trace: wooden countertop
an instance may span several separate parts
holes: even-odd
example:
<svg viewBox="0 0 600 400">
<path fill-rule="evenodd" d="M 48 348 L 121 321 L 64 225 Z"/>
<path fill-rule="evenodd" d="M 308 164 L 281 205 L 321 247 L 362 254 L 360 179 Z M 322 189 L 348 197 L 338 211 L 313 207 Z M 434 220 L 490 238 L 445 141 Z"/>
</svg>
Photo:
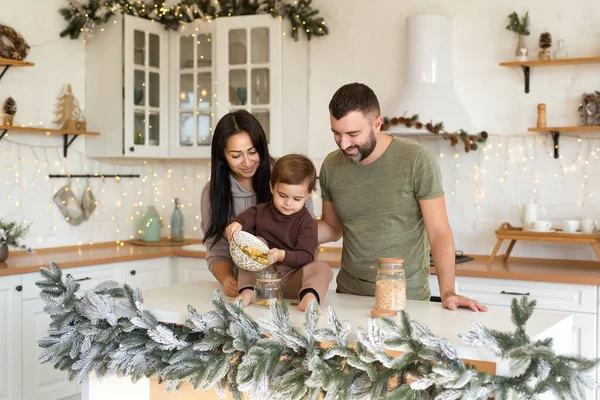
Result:
<svg viewBox="0 0 600 400">
<path fill-rule="evenodd" d="M 180 246 L 164 247 L 140 246 L 133 245 L 127 241 L 117 243 L 113 242 L 51 248 L 37 250 L 37 254 L 33 255 L 20 251 L 11 251 L 8 259 L 0 265 L 0 276 L 37 272 L 40 267 L 48 267 L 50 262 L 54 261 L 63 269 L 120 262 L 176 256 L 182 257 L 205 258 L 205 252 L 181 250 Z M 600 262 L 590 261 L 556 260 L 525 258 L 512 258 L 505 264 L 499 258 L 488 268 L 486 264 L 488 257 L 475 255 L 474 260 L 456 265 L 456 276 L 478 277 L 546 282 L 600 285 Z M 322 247 L 318 259 L 328 262 L 334 268 L 340 268 L 341 248 L 333 247 Z M 191 239 L 191 243 L 202 243 L 199 239 Z M 435 274 L 435 268 L 431 268 L 431 273 Z"/>
</svg>

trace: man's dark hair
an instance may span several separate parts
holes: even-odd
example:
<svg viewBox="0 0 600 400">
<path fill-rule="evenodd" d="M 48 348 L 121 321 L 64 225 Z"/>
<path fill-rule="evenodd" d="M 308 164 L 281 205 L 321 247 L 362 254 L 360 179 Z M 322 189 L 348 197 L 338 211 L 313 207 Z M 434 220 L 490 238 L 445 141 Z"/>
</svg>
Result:
<svg viewBox="0 0 600 400">
<path fill-rule="evenodd" d="M 359 111 L 366 115 L 374 113 L 378 116 L 380 115 L 380 106 L 377 97 L 371 88 L 364 84 L 360 83 L 349 83 L 339 88 L 333 96 L 329 104 L 329 110 L 332 116 L 337 120 L 342 118 L 352 111 Z"/>
</svg>

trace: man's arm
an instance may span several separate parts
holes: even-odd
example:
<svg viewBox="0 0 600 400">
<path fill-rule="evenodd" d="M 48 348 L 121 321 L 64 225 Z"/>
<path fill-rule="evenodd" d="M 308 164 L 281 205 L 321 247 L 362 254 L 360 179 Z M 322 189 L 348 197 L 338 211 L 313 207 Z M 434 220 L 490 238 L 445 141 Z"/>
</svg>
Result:
<svg viewBox="0 0 600 400">
<path fill-rule="evenodd" d="M 433 199 L 419 200 L 419 202 L 430 244 L 441 296 L 443 306 L 454 311 L 459 307 L 467 307 L 475 311 L 488 311 L 486 307 L 475 301 L 466 297 L 456 295 L 455 290 L 455 250 L 452 231 L 448 221 L 444 195 Z"/>
<path fill-rule="evenodd" d="M 342 235 L 342 224 L 335 212 L 335 207 L 332 201 L 322 200 L 322 215 L 321 219 L 317 221 L 318 225 L 318 244 L 337 241 Z"/>
</svg>

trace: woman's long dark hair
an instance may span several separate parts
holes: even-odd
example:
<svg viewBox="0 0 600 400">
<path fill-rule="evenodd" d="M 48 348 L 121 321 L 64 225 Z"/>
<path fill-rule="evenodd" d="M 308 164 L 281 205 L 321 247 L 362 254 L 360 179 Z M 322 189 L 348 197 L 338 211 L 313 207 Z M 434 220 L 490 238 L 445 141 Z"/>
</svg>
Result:
<svg viewBox="0 0 600 400">
<path fill-rule="evenodd" d="M 256 118 L 244 109 L 227 114 L 220 119 L 214 131 L 211 146 L 211 164 L 210 199 L 211 215 L 210 224 L 204 236 L 204 242 L 213 237 L 215 243 L 223 238 L 224 230 L 233 217 L 233 199 L 229 177 L 231 170 L 225 158 L 225 150 L 228 138 L 242 132 L 247 132 L 250 136 L 252 142 L 260 157 L 260 163 L 253 177 L 253 188 L 256 195 L 257 204 L 268 202 L 272 197 L 269 186 L 271 170 L 270 166 L 272 161 L 270 156 L 265 132 Z"/>
</svg>

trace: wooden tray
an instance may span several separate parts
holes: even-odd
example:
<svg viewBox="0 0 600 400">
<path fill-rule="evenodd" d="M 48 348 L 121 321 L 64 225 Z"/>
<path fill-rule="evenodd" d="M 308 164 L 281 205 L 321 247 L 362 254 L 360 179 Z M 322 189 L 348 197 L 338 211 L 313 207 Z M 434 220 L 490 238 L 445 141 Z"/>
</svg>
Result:
<svg viewBox="0 0 600 400">
<path fill-rule="evenodd" d="M 507 261 L 517 240 L 554 242 L 587 244 L 591 245 L 598 259 L 600 260 L 600 248 L 597 246 L 600 241 L 600 233 L 585 234 L 581 233 L 564 233 L 561 229 L 557 229 L 556 232 L 542 232 L 524 231 L 522 227 L 514 227 L 505 221 L 495 232 L 498 240 L 494 248 L 487 265 L 490 266 L 496 258 L 502 257 L 504 261 Z M 497 254 L 504 240 L 510 240 L 510 243 L 505 254 L 501 255 Z"/>
<path fill-rule="evenodd" d="M 131 244 L 139 246 L 164 247 L 171 246 L 181 246 L 189 244 L 191 244 L 191 241 L 187 240 L 186 240 L 179 242 L 173 242 L 169 240 L 171 239 L 165 238 L 161 238 L 161 240 L 157 242 L 145 242 L 141 240 L 131 240 L 127 242 Z"/>
</svg>

